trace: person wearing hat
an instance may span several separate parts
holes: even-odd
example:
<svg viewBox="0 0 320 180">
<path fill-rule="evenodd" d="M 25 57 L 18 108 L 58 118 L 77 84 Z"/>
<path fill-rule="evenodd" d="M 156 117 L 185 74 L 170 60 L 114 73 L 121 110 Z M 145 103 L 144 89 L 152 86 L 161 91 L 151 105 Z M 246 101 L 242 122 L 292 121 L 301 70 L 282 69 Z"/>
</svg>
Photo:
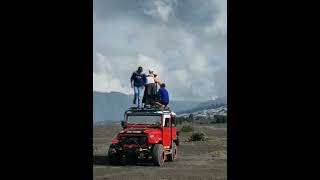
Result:
<svg viewBox="0 0 320 180">
<path fill-rule="evenodd" d="M 139 66 L 137 71 L 133 72 L 133 73 L 130 80 L 131 87 L 134 89 L 134 95 L 133 104 L 136 104 L 136 101 L 138 101 L 138 108 L 142 108 L 142 102 L 145 86 L 146 80 L 146 76 L 143 72 L 143 68 L 140 66 Z"/>
<path fill-rule="evenodd" d="M 157 93 L 158 92 L 160 88 L 161 82 L 158 78 L 158 76 L 156 72 L 153 72 L 154 76 L 154 80 L 156 84 L 157 89 Z"/>
<path fill-rule="evenodd" d="M 155 76 L 154 72 L 155 72 L 152 68 L 151 70 L 150 68 L 149 73 L 146 77 L 145 92 L 144 91 L 143 103 L 145 103 L 145 105 L 152 105 L 155 100 L 157 93 L 157 83 L 159 82 L 158 79 L 155 79 Z"/>
<path fill-rule="evenodd" d="M 157 74 L 158 73 L 154 72 L 154 78 L 156 85 L 156 91 L 157 93 L 154 97 L 154 99 L 156 102 L 160 100 L 160 99 L 158 94 L 160 89 L 160 85 L 163 83 L 158 79 Z"/>
</svg>

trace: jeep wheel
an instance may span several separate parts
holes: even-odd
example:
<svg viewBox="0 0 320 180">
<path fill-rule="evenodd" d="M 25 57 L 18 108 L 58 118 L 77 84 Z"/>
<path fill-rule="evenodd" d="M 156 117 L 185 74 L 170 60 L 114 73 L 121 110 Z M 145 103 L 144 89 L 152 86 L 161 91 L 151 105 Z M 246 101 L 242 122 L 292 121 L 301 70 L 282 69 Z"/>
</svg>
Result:
<svg viewBox="0 0 320 180">
<path fill-rule="evenodd" d="M 163 148 L 162 144 L 155 144 L 153 148 L 153 151 L 152 156 L 154 164 L 158 166 L 162 166 L 164 164 L 165 156 L 163 149 Z"/>
<path fill-rule="evenodd" d="M 168 160 L 171 161 L 175 161 L 177 159 L 178 155 L 178 150 L 176 145 L 173 141 L 172 148 L 172 154 L 167 155 Z"/>
<path fill-rule="evenodd" d="M 108 155 L 109 164 L 114 165 L 118 163 L 119 161 L 119 159 L 116 153 L 116 150 L 113 144 L 112 144 L 109 146 Z"/>
</svg>

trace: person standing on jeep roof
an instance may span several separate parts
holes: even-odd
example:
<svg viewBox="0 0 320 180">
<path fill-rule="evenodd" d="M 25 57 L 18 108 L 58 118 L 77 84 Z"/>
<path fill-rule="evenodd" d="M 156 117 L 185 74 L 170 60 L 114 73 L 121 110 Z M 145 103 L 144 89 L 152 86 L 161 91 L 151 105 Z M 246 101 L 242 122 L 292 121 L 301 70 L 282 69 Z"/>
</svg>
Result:
<svg viewBox="0 0 320 180">
<path fill-rule="evenodd" d="M 144 94 L 143 99 L 143 103 L 146 105 L 152 105 L 153 101 L 154 101 L 154 97 L 157 93 L 156 85 L 154 77 L 154 71 L 155 70 L 151 69 L 150 68 L 149 73 L 146 77 L 145 91 Z"/>
<path fill-rule="evenodd" d="M 157 92 L 158 92 L 160 88 L 161 82 L 158 78 L 157 76 L 158 76 L 156 72 L 154 72 L 154 80 L 156 84 L 156 86 Z"/>
<path fill-rule="evenodd" d="M 158 93 L 159 99 L 160 101 L 155 104 L 161 105 L 160 104 L 164 106 L 165 108 L 169 103 L 169 94 L 166 88 L 165 87 L 165 83 L 162 83 L 160 86 L 160 88 Z"/>
<path fill-rule="evenodd" d="M 136 104 L 137 99 L 138 101 L 138 108 L 142 108 L 142 100 L 144 92 L 144 89 L 146 81 L 146 75 L 141 72 L 143 72 L 143 68 L 140 66 L 137 71 L 133 72 L 133 73 L 130 80 L 131 86 L 133 89 L 134 87 L 134 95 L 133 104 Z"/>
</svg>

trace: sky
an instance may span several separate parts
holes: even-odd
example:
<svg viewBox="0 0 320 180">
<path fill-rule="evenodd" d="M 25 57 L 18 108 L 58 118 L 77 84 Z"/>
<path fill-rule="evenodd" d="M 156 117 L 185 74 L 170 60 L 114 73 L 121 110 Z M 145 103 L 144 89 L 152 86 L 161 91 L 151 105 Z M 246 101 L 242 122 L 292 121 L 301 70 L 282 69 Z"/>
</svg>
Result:
<svg viewBox="0 0 320 180">
<path fill-rule="evenodd" d="M 93 19 L 93 27 L 94 31 L 93 38 L 93 91 L 106 92 L 116 91 L 128 94 L 133 94 L 133 90 L 130 86 L 130 78 L 132 74 L 138 66 L 142 66 L 146 74 L 151 67 L 156 71 L 160 80 L 166 83 L 166 87 L 170 94 L 170 99 L 175 100 L 207 100 L 227 96 L 227 0 L 94 0 Z"/>
</svg>

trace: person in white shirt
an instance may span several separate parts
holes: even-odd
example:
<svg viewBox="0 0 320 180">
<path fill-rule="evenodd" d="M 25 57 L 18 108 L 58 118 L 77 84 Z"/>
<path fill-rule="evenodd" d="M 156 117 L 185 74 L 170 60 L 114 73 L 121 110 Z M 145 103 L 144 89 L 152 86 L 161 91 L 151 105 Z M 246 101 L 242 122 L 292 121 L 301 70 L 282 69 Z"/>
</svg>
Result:
<svg viewBox="0 0 320 180">
<path fill-rule="evenodd" d="M 160 87 L 161 81 L 158 79 L 157 74 L 156 72 L 152 73 L 154 74 L 154 80 L 156 84 L 157 89 L 157 93 L 159 91 Z"/>
<path fill-rule="evenodd" d="M 157 93 L 157 84 L 161 82 L 156 78 L 155 77 L 154 70 L 150 68 L 149 73 L 146 77 L 145 92 L 144 91 L 143 103 L 145 103 L 145 105 L 152 105 L 155 100 Z"/>
</svg>

